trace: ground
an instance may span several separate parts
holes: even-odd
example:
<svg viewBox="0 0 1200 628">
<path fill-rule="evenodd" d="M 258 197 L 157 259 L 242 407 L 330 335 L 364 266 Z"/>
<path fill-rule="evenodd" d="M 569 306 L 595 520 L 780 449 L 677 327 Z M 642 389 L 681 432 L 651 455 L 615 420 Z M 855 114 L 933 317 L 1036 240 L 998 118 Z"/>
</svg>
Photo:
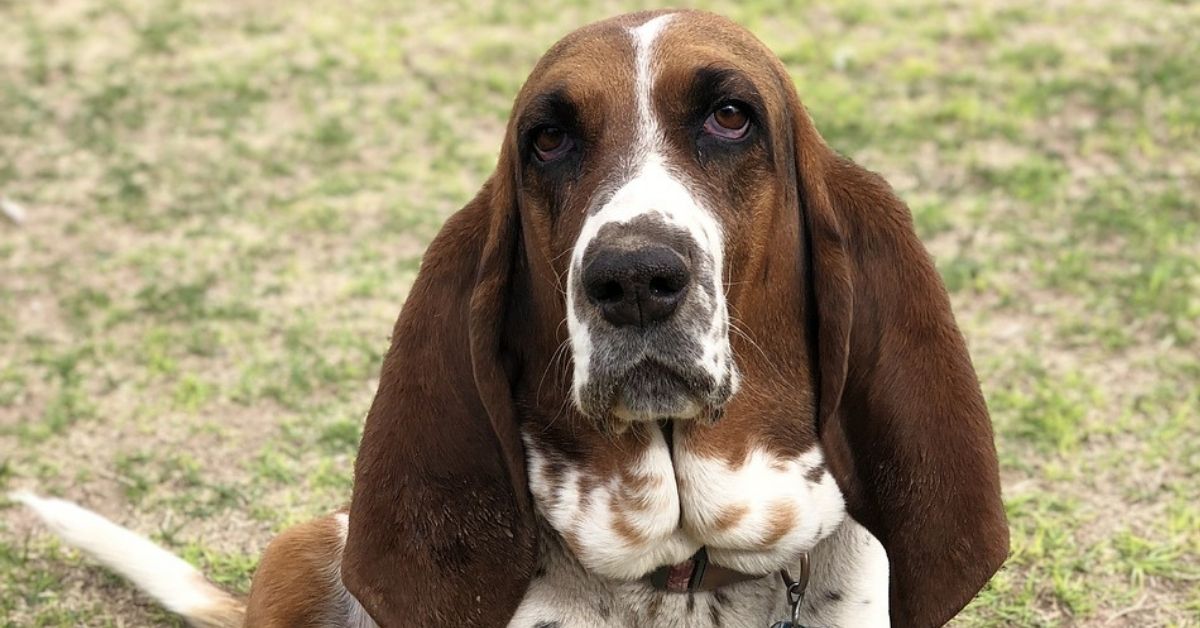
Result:
<svg viewBox="0 0 1200 628">
<path fill-rule="evenodd" d="M 353 456 L 389 332 L 429 239 L 443 220 L 470 197 L 492 168 L 511 99 L 543 49 L 578 24 L 642 5 L 574 0 L 438 2 L 363 0 L 335 3 L 151 0 L 0 0 L 0 195 L 26 211 L 21 225 L 0 219 L 0 493 L 25 487 L 77 500 L 166 544 L 232 588 L 245 591 L 261 548 L 280 528 L 343 504 L 349 494 Z M 1013 542 L 1009 563 L 956 623 L 963 625 L 1200 625 L 1200 62 L 1200 4 L 1154 0 L 976 0 L 895 2 L 751 0 L 703 5 L 748 25 L 786 61 L 819 129 L 835 148 L 888 178 L 908 203 L 949 287 L 994 418 Z M 42 532 L 25 513 L 0 498 L 0 626 L 134 626 L 178 623 L 143 596 Z"/>
</svg>

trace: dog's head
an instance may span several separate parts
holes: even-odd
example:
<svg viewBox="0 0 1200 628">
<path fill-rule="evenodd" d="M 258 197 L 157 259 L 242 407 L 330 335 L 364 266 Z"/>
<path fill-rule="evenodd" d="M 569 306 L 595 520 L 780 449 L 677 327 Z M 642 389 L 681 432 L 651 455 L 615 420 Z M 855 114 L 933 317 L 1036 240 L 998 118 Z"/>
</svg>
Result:
<svg viewBox="0 0 1200 628">
<path fill-rule="evenodd" d="M 572 361 L 571 400 L 583 414 L 609 424 L 670 418 L 715 418 L 739 387 L 739 370 L 730 342 L 732 300 L 742 295 L 747 303 L 767 299 L 780 288 L 761 274 L 777 229 L 792 229 L 791 238 L 798 237 L 793 121 L 797 108 L 787 75 L 764 47 L 734 24 L 704 13 L 666 13 L 625 16 L 580 30 L 552 47 L 518 96 L 509 135 L 515 140 L 517 191 L 528 246 L 540 253 L 530 261 L 560 279 Z"/>
</svg>

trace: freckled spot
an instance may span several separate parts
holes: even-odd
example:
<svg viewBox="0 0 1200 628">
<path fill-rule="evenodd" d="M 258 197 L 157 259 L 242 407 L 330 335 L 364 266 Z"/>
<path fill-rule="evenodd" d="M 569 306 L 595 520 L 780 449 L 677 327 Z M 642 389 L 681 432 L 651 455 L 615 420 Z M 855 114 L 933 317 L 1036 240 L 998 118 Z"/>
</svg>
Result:
<svg viewBox="0 0 1200 628">
<path fill-rule="evenodd" d="M 638 547 L 644 544 L 648 540 L 634 528 L 623 511 L 614 511 L 612 519 L 612 530 L 628 545 L 634 547 Z"/>
<path fill-rule="evenodd" d="M 662 485 L 662 478 L 630 474 L 622 470 L 620 476 L 620 482 L 619 490 L 611 495 L 610 505 L 613 509 L 645 511 L 653 505 L 654 498 L 653 491 Z"/>
<path fill-rule="evenodd" d="M 842 595 L 840 591 L 830 591 L 825 594 L 826 599 L 832 602 L 839 602 L 843 599 Z"/>
<path fill-rule="evenodd" d="M 819 483 L 825 474 L 825 470 L 823 466 L 818 465 L 811 468 L 806 472 L 805 477 L 806 480 L 811 483 Z"/>
<path fill-rule="evenodd" d="M 628 509 L 635 510 L 640 510 L 643 499 L 636 495 L 632 495 L 622 490 L 618 490 L 609 494 L 608 501 L 609 511 L 614 512 L 623 512 Z"/>
<path fill-rule="evenodd" d="M 635 492 L 640 492 L 650 488 L 654 488 L 661 484 L 662 480 L 657 476 L 637 474 L 631 472 L 627 469 L 622 468 L 619 472 L 620 483 L 629 490 Z"/>
<path fill-rule="evenodd" d="M 764 545 L 770 546 L 774 545 L 788 533 L 794 526 L 797 515 L 795 505 L 790 502 L 778 502 L 770 506 L 768 512 L 766 535 L 763 540 Z"/>
<path fill-rule="evenodd" d="M 651 598 L 647 608 L 647 615 L 648 617 L 657 619 L 661 611 L 662 600 L 662 596 L 656 595 Z"/>
<path fill-rule="evenodd" d="M 742 521 L 749 512 L 749 507 L 744 504 L 739 504 L 735 505 L 722 507 L 713 521 L 711 529 L 715 532 L 723 532 L 734 528 L 738 523 Z"/>
<path fill-rule="evenodd" d="M 788 466 L 787 461 L 777 458 L 772 458 L 769 463 L 770 468 L 776 472 L 785 473 L 788 471 Z"/>
</svg>

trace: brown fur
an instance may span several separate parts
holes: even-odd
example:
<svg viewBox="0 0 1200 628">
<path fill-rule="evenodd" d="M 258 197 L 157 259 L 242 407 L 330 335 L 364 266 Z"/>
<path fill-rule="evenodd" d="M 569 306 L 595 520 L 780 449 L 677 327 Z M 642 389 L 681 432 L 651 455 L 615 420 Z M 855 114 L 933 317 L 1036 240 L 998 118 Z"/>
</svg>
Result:
<svg viewBox="0 0 1200 628">
<path fill-rule="evenodd" d="M 738 505 L 726 507 L 719 511 L 717 516 L 712 524 L 712 530 L 719 532 L 729 530 L 735 526 L 749 514 L 749 507 L 744 504 L 738 504 Z"/>
<path fill-rule="evenodd" d="M 294 628 L 336 625 L 338 617 L 338 571 L 342 550 L 342 530 L 332 514 L 287 529 L 272 541 L 264 552 L 253 581 L 246 613 L 245 626 L 259 628 Z"/>
</svg>

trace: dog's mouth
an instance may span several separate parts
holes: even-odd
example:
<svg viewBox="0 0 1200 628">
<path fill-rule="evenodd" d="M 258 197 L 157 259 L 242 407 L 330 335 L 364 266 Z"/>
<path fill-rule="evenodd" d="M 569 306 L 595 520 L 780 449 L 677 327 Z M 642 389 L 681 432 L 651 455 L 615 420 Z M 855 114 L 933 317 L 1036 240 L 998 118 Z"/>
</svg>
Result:
<svg viewBox="0 0 1200 628">
<path fill-rule="evenodd" d="M 689 383 L 680 375 L 666 367 L 650 362 L 644 362 L 631 370 L 616 392 L 611 411 L 614 416 L 625 421 L 652 421 L 668 418 L 691 418 L 698 415 L 703 406 L 696 393 L 696 382 Z"/>
<path fill-rule="evenodd" d="M 728 377 L 724 382 L 714 381 L 713 377 L 702 369 L 671 366 L 651 359 L 644 359 L 621 371 L 593 377 L 581 398 L 581 411 L 595 419 L 611 418 L 623 423 L 656 421 L 668 419 L 687 419 L 716 420 L 732 392 Z"/>
</svg>

